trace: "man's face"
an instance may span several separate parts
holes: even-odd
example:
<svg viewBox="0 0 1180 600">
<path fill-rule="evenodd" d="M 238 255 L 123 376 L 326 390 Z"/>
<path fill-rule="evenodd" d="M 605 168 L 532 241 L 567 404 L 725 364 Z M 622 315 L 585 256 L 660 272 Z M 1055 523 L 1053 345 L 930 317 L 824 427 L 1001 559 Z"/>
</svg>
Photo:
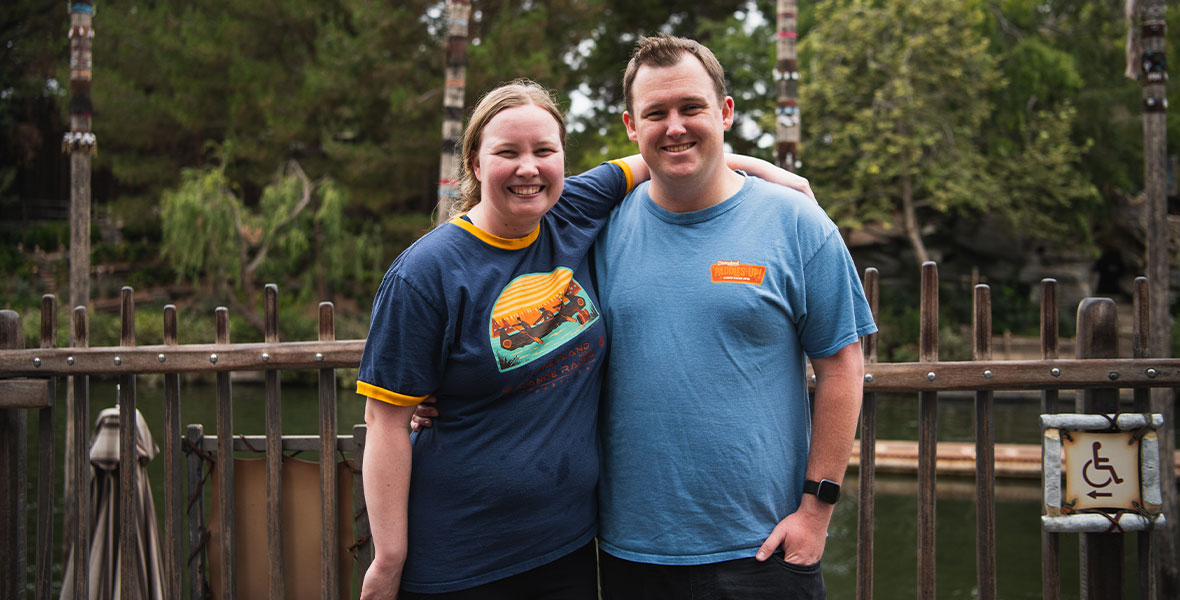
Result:
<svg viewBox="0 0 1180 600">
<path fill-rule="evenodd" d="M 638 143 L 641 154 L 652 172 L 652 177 L 670 183 L 713 176 L 716 170 L 724 166 L 723 133 L 731 126 L 733 117 L 733 98 L 718 99 L 711 80 L 704 67 L 696 57 L 685 53 L 676 65 L 668 67 L 641 66 L 637 72 L 632 85 L 632 103 L 634 114 L 629 111 L 623 115 L 629 138 Z"/>
</svg>

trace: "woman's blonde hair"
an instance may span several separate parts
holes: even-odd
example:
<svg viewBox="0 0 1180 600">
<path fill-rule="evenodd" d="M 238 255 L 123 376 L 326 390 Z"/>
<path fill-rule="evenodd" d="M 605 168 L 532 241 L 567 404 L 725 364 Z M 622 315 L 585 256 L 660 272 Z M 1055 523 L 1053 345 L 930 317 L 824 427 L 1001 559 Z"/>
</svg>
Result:
<svg viewBox="0 0 1180 600">
<path fill-rule="evenodd" d="M 458 202 L 451 215 L 466 212 L 479 203 L 481 196 L 480 183 L 474 173 L 473 162 L 477 159 L 483 131 L 493 117 L 505 109 L 528 105 L 535 105 L 549 112 L 558 124 L 561 147 L 565 150 L 566 140 L 566 127 L 564 118 L 550 91 L 535 82 L 525 79 L 518 79 L 493 89 L 482 97 L 475 107 L 464 131 L 460 144 L 460 163 L 462 167 Z"/>
</svg>

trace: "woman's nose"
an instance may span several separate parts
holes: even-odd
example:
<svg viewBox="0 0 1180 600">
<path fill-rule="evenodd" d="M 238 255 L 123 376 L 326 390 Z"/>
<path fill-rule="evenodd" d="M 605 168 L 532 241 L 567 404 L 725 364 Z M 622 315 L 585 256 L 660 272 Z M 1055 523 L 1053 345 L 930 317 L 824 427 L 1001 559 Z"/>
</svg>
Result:
<svg viewBox="0 0 1180 600">
<path fill-rule="evenodd" d="M 517 167 L 517 175 L 532 175 L 538 172 L 536 161 L 533 157 L 526 155 L 521 157 Z"/>
</svg>

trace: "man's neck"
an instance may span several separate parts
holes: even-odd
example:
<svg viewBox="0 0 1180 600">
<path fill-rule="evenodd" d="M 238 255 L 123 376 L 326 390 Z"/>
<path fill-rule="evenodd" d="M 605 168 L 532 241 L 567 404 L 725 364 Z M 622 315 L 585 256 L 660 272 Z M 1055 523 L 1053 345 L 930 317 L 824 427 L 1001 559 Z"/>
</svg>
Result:
<svg viewBox="0 0 1180 600">
<path fill-rule="evenodd" d="M 651 199 L 659 206 L 672 212 L 684 213 L 702 210 L 720 203 L 737 193 L 745 183 L 743 176 L 723 165 L 718 173 L 699 178 L 672 178 L 662 177 L 652 172 L 652 181 L 649 192 Z"/>
</svg>

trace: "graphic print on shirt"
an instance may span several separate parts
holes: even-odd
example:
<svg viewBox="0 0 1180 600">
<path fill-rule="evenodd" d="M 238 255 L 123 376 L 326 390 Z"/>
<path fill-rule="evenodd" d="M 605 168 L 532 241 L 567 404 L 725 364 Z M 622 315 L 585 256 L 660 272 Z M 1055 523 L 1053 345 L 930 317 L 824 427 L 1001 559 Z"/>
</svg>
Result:
<svg viewBox="0 0 1180 600">
<path fill-rule="evenodd" d="M 720 283 L 731 282 L 761 285 L 767 268 L 760 265 L 746 264 L 733 260 L 719 260 L 710 266 L 710 278 L 713 283 Z"/>
<path fill-rule="evenodd" d="M 525 365 L 546 355 L 574 337 L 599 318 L 599 313 L 583 287 L 573 279 L 573 270 L 561 267 L 549 273 L 535 273 L 517 277 L 504 288 L 493 306 L 490 327 L 490 339 L 500 372 L 505 372 Z"/>
</svg>

